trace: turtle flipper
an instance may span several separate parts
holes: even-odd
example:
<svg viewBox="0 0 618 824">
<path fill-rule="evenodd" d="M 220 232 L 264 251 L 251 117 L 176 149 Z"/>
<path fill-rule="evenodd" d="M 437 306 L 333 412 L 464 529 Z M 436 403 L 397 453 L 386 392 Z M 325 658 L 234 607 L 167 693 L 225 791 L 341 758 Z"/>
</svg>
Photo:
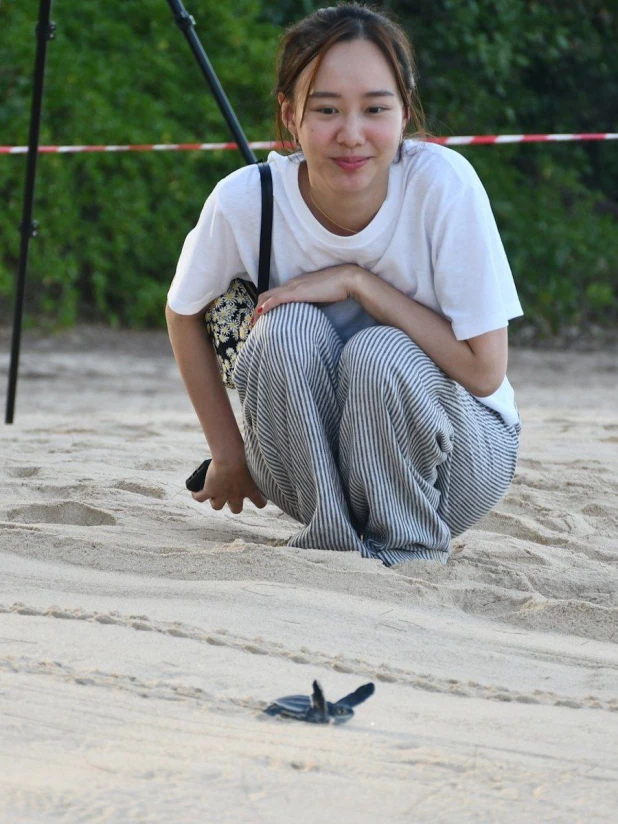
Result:
<svg viewBox="0 0 618 824">
<path fill-rule="evenodd" d="M 370 682 L 360 687 L 352 693 L 335 702 L 333 706 L 338 707 L 345 707 L 351 709 L 362 703 L 370 697 L 375 691 L 375 685 Z"/>
<path fill-rule="evenodd" d="M 275 716 L 282 714 L 282 708 L 276 702 L 271 704 L 265 709 L 264 708 L 264 713 L 274 717 Z"/>
<path fill-rule="evenodd" d="M 316 723 L 329 723 L 329 717 L 327 703 L 322 689 L 318 681 L 314 679 L 313 686 L 313 692 L 311 700 L 311 709 L 308 714 L 306 720 Z"/>
</svg>

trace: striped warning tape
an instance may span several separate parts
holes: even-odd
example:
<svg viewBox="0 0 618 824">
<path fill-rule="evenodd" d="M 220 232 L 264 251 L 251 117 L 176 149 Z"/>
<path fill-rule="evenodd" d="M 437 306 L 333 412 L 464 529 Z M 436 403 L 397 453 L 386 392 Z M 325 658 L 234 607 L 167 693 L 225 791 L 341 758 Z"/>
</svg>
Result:
<svg viewBox="0 0 618 824">
<path fill-rule="evenodd" d="M 618 133 L 582 133 L 580 134 L 537 134 L 515 135 L 488 135 L 441 137 L 428 138 L 427 141 L 444 145 L 482 145 L 516 143 L 614 140 L 618 139 Z M 97 145 L 39 146 L 38 153 L 122 152 L 171 151 L 213 151 L 238 149 L 237 144 L 233 142 L 216 143 L 156 144 L 121 145 Z M 258 150 L 268 150 L 280 148 L 292 148 L 287 144 L 269 141 L 249 143 L 250 148 Z M 28 146 L 0 146 L 0 154 L 24 154 L 28 152 Z"/>
</svg>

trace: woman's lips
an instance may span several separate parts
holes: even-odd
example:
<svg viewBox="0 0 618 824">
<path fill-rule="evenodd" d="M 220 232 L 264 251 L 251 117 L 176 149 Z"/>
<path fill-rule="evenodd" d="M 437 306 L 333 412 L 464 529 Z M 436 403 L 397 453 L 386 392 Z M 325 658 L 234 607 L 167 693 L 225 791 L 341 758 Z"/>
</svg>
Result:
<svg viewBox="0 0 618 824">
<path fill-rule="evenodd" d="M 341 168 L 347 171 L 353 171 L 360 168 L 366 164 L 370 158 L 368 157 L 352 157 L 348 158 L 333 158 L 334 162 Z"/>
</svg>

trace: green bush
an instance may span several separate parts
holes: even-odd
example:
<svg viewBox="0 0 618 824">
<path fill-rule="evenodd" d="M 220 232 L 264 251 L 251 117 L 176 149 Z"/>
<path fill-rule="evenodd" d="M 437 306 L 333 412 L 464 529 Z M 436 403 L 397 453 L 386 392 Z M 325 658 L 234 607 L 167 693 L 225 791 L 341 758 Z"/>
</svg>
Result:
<svg viewBox="0 0 618 824">
<path fill-rule="evenodd" d="M 419 93 L 434 134 L 470 134 L 614 131 L 618 106 L 618 20 L 613 4 L 575 0 L 395 0 L 376 4 L 398 15 L 415 44 L 420 72 Z M 26 307 L 31 322 L 69 325 L 80 319 L 141 327 L 163 324 L 162 307 L 184 237 L 196 220 L 204 200 L 216 181 L 244 162 L 237 152 L 46 155 L 40 156 L 34 215 L 41 225 L 39 237 L 31 243 Z M 458 148 L 473 163 L 488 191 L 527 317 L 542 334 L 553 335 L 567 325 L 614 324 L 618 318 L 618 142 L 501 145 Z M 40 142 L 61 144 L 194 142 L 228 140 L 230 134 L 165 0 L 107 0 L 105 4 L 56 1 L 52 11 L 59 33 L 50 46 Z M 275 48 L 284 25 L 326 3 L 238 0 L 232 4 L 185 0 L 197 20 L 198 33 L 249 139 L 273 138 L 271 88 Z M 37 4 L 6 0 L 0 9 L 3 38 L 0 44 L 0 143 L 27 143 Z M 0 319 L 8 319 L 18 254 L 25 156 L 0 156 Z"/>
<path fill-rule="evenodd" d="M 244 163 L 238 152 L 209 152 L 40 155 L 34 213 L 40 224 L 39 237 L 31 243 L 27 285 L 27 311 L 30 317 L 64 326 L 85 318 L 138 327 L 162 324 L 165 297 L 185 235 L 195 223 L 205 198 L 218 179 Z M 226 125 L 185 40 L 176 25 L 165 0 L 109 0 L 104 4 L 55 1 L 52 16 L 58 27 L 57 38 L 49 43 L 41 136 L 41 144 L 101 144 L 218 142 L 230 139 Z M 216 4 L 193 0 L 191 11 L 197 19 L 197 31 L 250 141 L 272 133 L 273 109 L 268 100 L 273 80 L 273 60 L 279 29 L 257 20 L 259 4 L 250 0 Z M 0 7 L 4 36 L 0 45 L 0 76 L 6 93 L 0 103 L 1 143 L 27 144 L 36 6 L 12 1 Z M 0 303 L 2 316 L 7 319 L 19 250 L 25 155 L 0 156 Z"/>
<path fill-rule="evenodd" d="M 438 134 L 494 134 L 615 132 L 618 107 L 618 21 L 615 4 L 574 0 L 440 0 L 414 3 L 394 2 L 389 4 L 410 32 L 418 54 L 421 96 L 431 129 Z M 528 320 L 543 334 L 550 335 L 571 324 L 584 328 L 591 322 L 614 325 L 618 316 L 618 142 L 580 143 L 571 142 L 469 147 L 460 151 L 474 164 L 488 191 Z"/>
</svg>

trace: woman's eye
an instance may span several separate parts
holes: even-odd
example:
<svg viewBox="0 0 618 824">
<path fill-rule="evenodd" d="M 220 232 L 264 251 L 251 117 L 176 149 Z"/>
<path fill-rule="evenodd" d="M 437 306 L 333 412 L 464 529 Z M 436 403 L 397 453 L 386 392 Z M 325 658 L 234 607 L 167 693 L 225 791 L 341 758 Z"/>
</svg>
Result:
<svg viewBox="0 0 618 824">
<path fill-rule="evenodd" d="M 337 112 L 337 109 L 333 107 L 322 107 L 315 110 L 317 112 L 322 114 L 329 115 Z M 387 110 L 387 107 L 378 106 L 368 107 L 367 111 L 372 114 L 379 114 Z"/>
</svg>

